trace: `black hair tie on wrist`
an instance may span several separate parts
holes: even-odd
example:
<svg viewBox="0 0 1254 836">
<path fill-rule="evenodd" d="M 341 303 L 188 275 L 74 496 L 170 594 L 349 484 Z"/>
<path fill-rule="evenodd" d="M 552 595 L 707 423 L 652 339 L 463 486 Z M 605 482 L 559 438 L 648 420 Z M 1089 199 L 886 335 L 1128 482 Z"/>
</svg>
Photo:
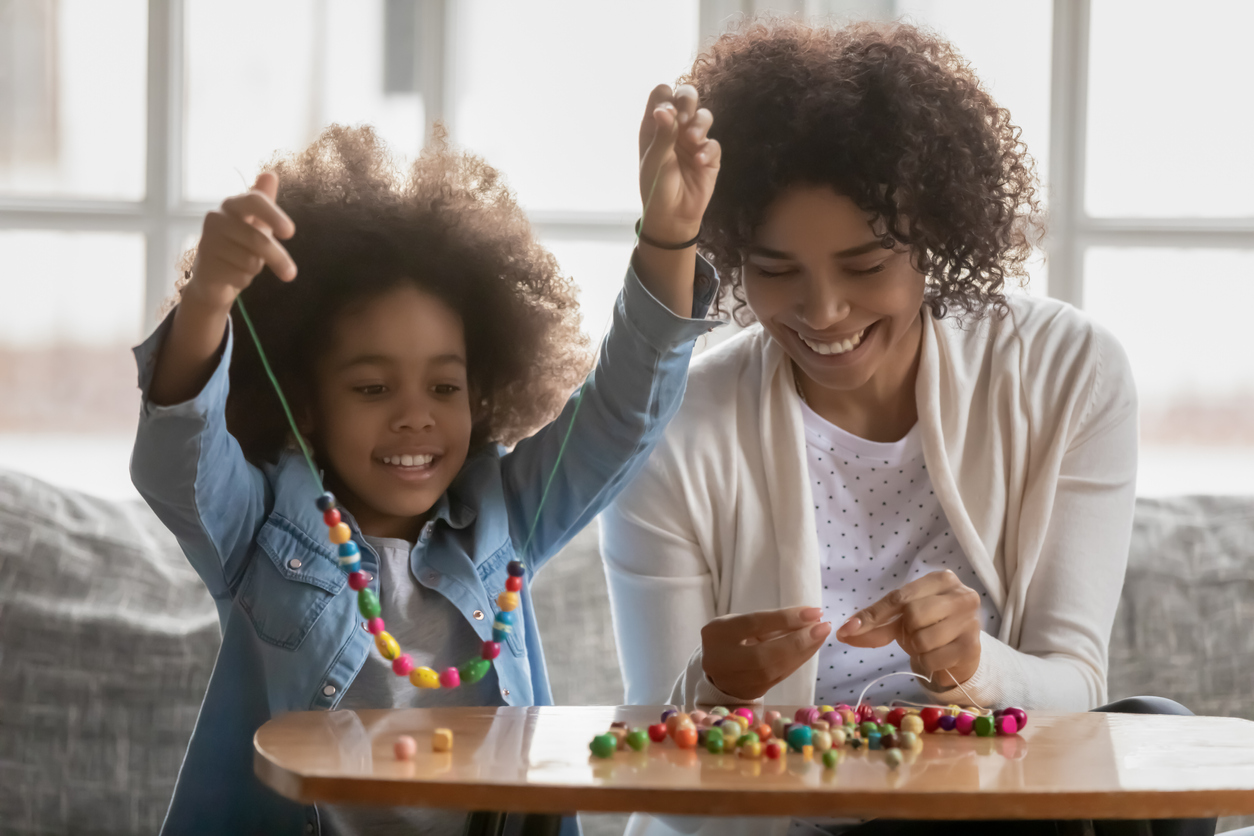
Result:
<svg viewBox="0 0 1254 836">
<path fill-rule="evenodd" d="M 636 221 L 635 231 L 639 240 L 651 246 L 659 249 L 675 251 L 686 249 L 697 244 L 703 227 L 698 229 L 698 234 L 688 241 L 678 244 L 672 244 L 661 242 L 652 238 L 644 233 L 642 227 L 642 217 Z"/>
</svg>

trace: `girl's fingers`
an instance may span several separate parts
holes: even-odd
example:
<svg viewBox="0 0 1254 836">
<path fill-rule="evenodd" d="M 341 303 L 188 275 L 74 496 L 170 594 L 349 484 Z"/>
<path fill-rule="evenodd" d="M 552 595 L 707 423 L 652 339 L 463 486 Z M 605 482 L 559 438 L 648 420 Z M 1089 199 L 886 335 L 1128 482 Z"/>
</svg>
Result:
<svg viewBox="0 0 1254 836">
<path fill-rule="evenodd" d="M 717 140 L 707 140 L 704 147 L 696 154 L 695 158 L 698 163 L 710 170 L 717 171 L 721 165 L 721 146 Z"/>
<path fill-rule="evenodd" d="M 685 84 L 676 89 L 672 99 L 678 112 L 678 121 L 681 126 L 686 126 L 694 117 L 697 110 L 698 96 L 696 89 L 691 85 Z"/>
<path fill-rule="evenodd" d="M 297 266 L 284 247 L 275 240 L 271 235 L 240 219 L 224 213 L 211 213 L 206 218 L 206 229 L 212 225 L 218 238 L 230 241 L 244 248 L 261 259 L 282 281 L 291 281 L 297 274 Z M 252 275 L 261 271 L 259 267 Z"/>
<path fill-rule="evenodd" d="M 207 252 L 202 249 L 197 255 L 203 255 L 206 264 L 219 266 L 227 275 L 227 283 L 237 288 L 241 288 L 264 267 L 264 260 L 249 249 L 233 241 L 220 241 Z"/>
<path fill-rule="evenodd" d="M 277 175 L 272 172 L 264 171 L 259 174 L 254 183 L 253 190 L 260 192 L 272 201 L 277 201 L 277 194 L 278 180 Z"/>
<path fill-rule="evenodd" d="M 665 84 L 660 84 L 650 93 L 642 121 L 639 136 L 639 152 L 642 159 L 652 142 L 656 130 L 655 111 L 665 103 L 669 103 L 673 95 L 670 86 Z"/>
<path fill-rule="evenodd" d="M 679 145 L 686 149 L 696 152 L 707 142 L 709 130 L 713 123 L 713 116 L 707 108 L 700 108 L 690 122 L 684 126 L 679 138 Z"/>
<path fill-rule="evenodd" d="M 222 204 L 223 211 L 255 226 L 261 224 L 268 230 L 273 230 L 276 237 L 283 238 L 290 238 L 295 233 L 295 225 L 283 210 L 279 208 L 272 198 L 259 191 L 251 191 L 246 193 L 228 198 Z"/>
</svg>

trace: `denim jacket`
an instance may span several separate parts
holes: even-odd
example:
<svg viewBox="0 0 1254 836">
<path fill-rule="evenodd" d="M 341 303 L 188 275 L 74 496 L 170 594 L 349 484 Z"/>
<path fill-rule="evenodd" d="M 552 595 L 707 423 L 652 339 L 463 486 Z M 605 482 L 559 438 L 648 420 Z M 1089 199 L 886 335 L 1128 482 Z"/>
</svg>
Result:
<svg viewBox="0 0 1254 836">
<path fill-rule="evenodd" d="M 224 423 L 233 335 L 228 327 L 220 362 L 202 391 L 187 403 L 158 407 L 147 399 L 156 357 L 171 322 L 170 317 L 135 351 L 144 398 L 131 467 L 134 485 L 178 541 L 215 600 L 224 637 L 163 828 L 163 833 L 317 834 L 316 809 L 287 801 L 263 786 L 253 775 L 252 735 L 261 724 L 284 711 L 334 709 L 372 651 L 373 638 L 362 626 L 356 602 L 314 502 L 318 488 L 300 455 L 284 454 L 276 464 L 257 467 L 248 462 Z M 703 319 L 719 285 L 712 267 L 699 260 L 692 320 L 676 316 L 646 290 L 630 268 L 558 469 L 541 508 L 541 496 L 572 418 L 573 397 L 558 418 L 509 452 L 491 447 L 474 451 L 441 500 L 411 556 L 412 578 L 445 596 L 483 640 L 491 638 L 497 595 L 505 586 L 508 562 L 521 556 L 527 571 L 518 621 L 494 664 L 503 704 L 551 705 L 552 699 L 530 591 L 532 575 L 609 502 L 641 466 L 681 403 L 694 340 L 717 324 Z M 352 525 L 371 584 L 377 592 L 378 560 Z M 534 521 L 535 529 L 528 554 L 519 556 Z"/>
</svg>

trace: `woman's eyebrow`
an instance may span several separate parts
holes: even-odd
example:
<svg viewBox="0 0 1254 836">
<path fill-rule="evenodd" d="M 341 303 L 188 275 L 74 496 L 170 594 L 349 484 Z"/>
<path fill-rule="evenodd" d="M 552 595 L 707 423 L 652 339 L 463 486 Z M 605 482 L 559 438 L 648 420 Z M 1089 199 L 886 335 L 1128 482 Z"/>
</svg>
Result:
<svg viewBox="0 0 1254 836">
<path fill-rule="evenodd" d="M 882 238 L 876 238 L 862 244 L 834 253 L 835 258 L 847 258 L 859 256 L 883 248 Z M 795 258 L 792 254 L 759 245 L 749 245 L 746 249 L 747 255 L 756 255 L 768 258 L 783 260 L 791 260 Z"/>
</svg>

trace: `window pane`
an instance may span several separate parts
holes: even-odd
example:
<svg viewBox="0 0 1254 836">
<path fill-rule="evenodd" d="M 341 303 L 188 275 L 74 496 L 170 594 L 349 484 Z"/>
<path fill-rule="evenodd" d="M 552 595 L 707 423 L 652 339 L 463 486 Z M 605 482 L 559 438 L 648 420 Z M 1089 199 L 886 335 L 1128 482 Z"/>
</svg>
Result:
<svg viewBox="0 0 1254 836">
<path fill-rule="evenodd" d="M 136 200 L 143 198 L 144 182 L 147 17 L 145 0 L 59 0 L 11 0 L 0 4 L 0 195 L 67 196 Z"/>
<path fill-rule="evenodd" d="M 634 244 L 634 238 L 626 234 L 621 242 L 559 238 L 542 239 L 542 243 L 553 253 L 558 260 L 562 273 L 573 278 L 579 288 L 579 299 L 584 333 L 595 343 L 607 332 L 614 303 L 622 287 Z"/>
<path fill-rule="evenodd" d="M 1217 0 L 1198 0 L 1189 4 L 1186 14 L 1179 4 L 1158 0 L 1092 0 L 1086 206 L 1091 214 L 1101 216 L 1237 216 L 1254 214 L 1254 158 L 1244 146 L 1254 130 L 1254 109 L 1248 106 L 1249 92 L 1254 86 L 1254 63 L 1249 56 L 1248 34 L 1254 27 L 1254 4 Z"/>
<path fill-rule="evenodd" d="M 396 80 L 396 67 L 405 67 L 404 57 L 391 53 L 398 40 L 385 40 L 386 3 L 380 0 L 187 0 L 185 23 L 187 57 L 186 164 L 184 187 L 188 200 L 216 202 L 249 186 L 259 166 L 277 151 L 295 151 L 311 142 L 326 124 L 373 124 L 396 154 L 413 155 L 420 149 L 424 133 L 421 97 Z"/>
<path fill-rule="evenodd" d="M 7 267 L 0 277 L 0 293 L 6 301 L 0 339 L 0 409 L 0 468 L 19 470 L 49 481 L 106 496 L 134 496 L 127 469 L 138 409 L 135 366 L 129 349 L 140 337 L 143 296 L 144 246 L 142 235 L 37 231 L 0 231 L 0 262 Z"/>
<path fill-rule="evenodd" d="M 659 83 L 671 83 L 691 65 L 698 41 L 698 2 L 694 0 L 643 0 L 631 3 L 592 3 L 581 0 L 549 0 L 539 12 L 536 4 L 491 0 L 457 2 L 453 115 L 451 123 L 456 140 L 479 153 L 502 171 L 527 209 L 639 212 L 638 131 L 648 93 Z"/>
<path fill-rule="evenodd" d="M 1085 307 L 1119 338 L 1130 358 L 1141 402 L 1141 462 L 1137 489 L 1141 494 L 1254 493 L 1254 395 L 1254 353 L 1248 348 L 1248 312 L 1254 305 L 1254 252 L 1233 250 L 1133 249 L 1093 248 L 1085 255 Z"/>
</svg>

